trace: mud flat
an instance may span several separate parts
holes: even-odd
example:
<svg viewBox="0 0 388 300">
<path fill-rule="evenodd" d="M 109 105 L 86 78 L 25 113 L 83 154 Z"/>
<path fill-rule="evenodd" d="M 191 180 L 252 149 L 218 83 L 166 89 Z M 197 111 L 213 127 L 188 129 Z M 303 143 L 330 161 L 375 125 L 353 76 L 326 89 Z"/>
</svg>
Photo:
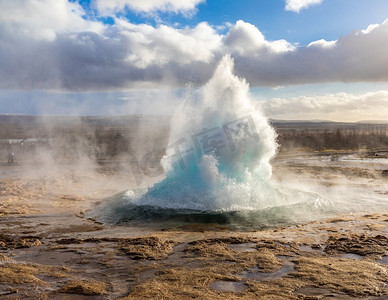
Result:
<svg viewBox="0 0 388 300">
<path fill-rule="evenodd" d="M 0 299 L 254 299 L 388 299 L 388 210 L 374 211 L 373 206 L 362 211 L 348 213 L 259 230 L 255 229 L 240 231 L 221 224 L 186 224 L 181 226 L 167 227 L 107 225 L 90 218 L 88 213 L 101 200 L 131 186 L 130 178 L 104 170 L 82 174 L 66 171 L 48 176 L 33 176 L 17 170 L 20 166 L 2 171 L 0 184 Z M 381 201 L 387 201 L 388 189 L 386 179 L 379 168 L 363 164 L 351 165 L 346 162 L 322 163 L 322 158 L 311 156 L 311 160 L 279 157 L 274 163 L 274 181 L 315 182 L 323 190 L 339 191 L 343 184 L 350 184 Z"/>
</svg>

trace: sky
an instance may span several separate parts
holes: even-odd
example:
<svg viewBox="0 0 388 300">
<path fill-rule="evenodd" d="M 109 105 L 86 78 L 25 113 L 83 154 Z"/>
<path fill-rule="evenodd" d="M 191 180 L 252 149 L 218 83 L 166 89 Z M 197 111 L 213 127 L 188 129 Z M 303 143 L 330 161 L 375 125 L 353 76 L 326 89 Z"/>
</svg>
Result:
<svg viewBox="0 0 388 300">
<path fill-rule="evenodd" d="M 337 121 L 388 120 L 388 0 L 76 0 L 0 0 L 0 114 L 100 115 L 141 113 L 168 114 L 188 90 L 198 89 L 208 81 L 222 57 L 229 54 L 233 59 L 235 74 L 246 79 L 250 86 L 251 96 L 270 118 L 300 120 L 320 119 Z"/>
</svg>

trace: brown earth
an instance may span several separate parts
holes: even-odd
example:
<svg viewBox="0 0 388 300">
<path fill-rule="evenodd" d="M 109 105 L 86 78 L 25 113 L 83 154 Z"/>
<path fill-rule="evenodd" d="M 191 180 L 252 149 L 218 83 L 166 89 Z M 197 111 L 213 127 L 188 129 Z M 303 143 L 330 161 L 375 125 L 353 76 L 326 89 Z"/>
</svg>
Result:
<svg viewBox="0 0 388 300">
<path fill-rule="evenodd" d="M 159 228 L 131 226 L 105 225 L 87 217 L 88 211 L 102 199 L 128 187 L 129 183 L 104 172 L 85 176 L 68 173 L 39 177 L 20 175 L 0 178 L 0 299 L 256 299 L 388 299 L 388 293 L 388 227 L 388 212 L 334 216 L 333 218 L 262 230 L 242 231 L 230 230 L 227 226 L 215 224 L 189 224 L 172 228 Z M 377 181 L 374 189 L 385 192 L 383 182 L 377 171 L 336 167 L 336 171 L 297 164 L 287 165 L 275 163 L 275 178 L 283 178 L 285 169 L 293 171 L 293 178 L 311 178 L 316 176 L 323 186 L 335 184 L 338 179 L 354 178 Z"/>
</svg>

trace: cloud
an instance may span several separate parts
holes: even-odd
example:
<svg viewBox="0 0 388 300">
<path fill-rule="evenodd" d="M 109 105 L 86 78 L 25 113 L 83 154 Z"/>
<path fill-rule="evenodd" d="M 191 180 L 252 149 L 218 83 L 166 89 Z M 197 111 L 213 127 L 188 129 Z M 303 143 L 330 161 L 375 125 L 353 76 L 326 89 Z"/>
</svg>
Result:
<svg viewBox="0 0 388 300">
<path fill-rule="evenodd" d="M 138 68 L 143 69 L 153 66 L 163 66 L 172 61 L 179 65 L 185 65 L 198 62 L 209 63 L 214 59 L 214 54 L 221 46 L 221 37 L 206 23 L 200 23 L 194 28 L 175 29 L 166 25 L 162 25 L 156 28 L 149 25 L 138 25 L 132 24 L 124 20 L 117 20 L 116 30 L 121 37 L 123 44 L 128 45 L 128 53 L 125 59 L 126 62 Z"/>
<path fill-rule="evenodd" d="M 266 41 L 264 35 L 260 31 L 260 30 L 253 25 L 245 22 L 239 19 L 234 26 L 233 25 L 225 38 L 225 44 L 228 48 L 229 51 L 237 53 L 244 56 L 253 55 L 258 55 L 264 52 L 278 53 L 285 52 L 295 49 L 291 44 L 284 40 L 273 41 L 273 42 Z"/>
<path fill-rule="evenodd" d="M 192 28 L 177 29 L 163 25 L 156 27 L 143 24 L 136 25 L 121 19 L 116 19 L 115 25 L 103 28 L 103 32 L 90 30 L 96 22 L 84 20 L 72 29 L 55 31 L 51 23 L 31 22 L 30 27 L 45 31 L 55 32 L 49 38 L 38 36 L 30 32 L 15 30 L 24 19 L 8 20 L 4 15 L 0 15 L 0 57 L 5 58 L 0 60 L 0 89 L 11 89 L 92 90 L 105 90 L 126 89 L 134 86 L 181 85 L 190 81 L 199 82 L 211 76 L 212 69 L 215 53 L 221 46 L 221 38 L 207 23 L 201 23 Z M 69 6 L 63 14 L 68 15 L 70 19 L 78 20 L 79 11 L 75 11 Z M 23 16 L 27 15 L 28 7 L 20 6 Z M 42 16 L 47 8 L 41 6 Z"/>
<path fill-rule="evenodd" d="M 311 47 L 326 48 L 330 48 L 335 46 L 336 45 L 336 41 L 327 41 L 323 39 L 309 43 L 307 47 Z"/>
<path fill-rule="evenodd" d="M 111 15 L 121 11 L 128 9 L 138 12 L 148 13 L 158 11 L 162 12 L 185 13 L 189 13 L 195 11 L 196 6 L 200 3 L 206 0 L 96 0 L 96 5 L 99 12 L 103 15 Z"/>
<path fill-rule="evenodd" d="M 240 20 L 230 27 L 226 34 L 220 34 L 213 27 L 206 23 L 200 23 L 193 27 L 175 28 L 167 25 L 153 26 L 145 24 L 134 24 L 125 19 L 115 17 L 115 22 L 112 26 L 86 18 L 85 13 L 79 4 L 62 0 L 53 1 L 49 0 L 13 1 L 0 0 L 0 89 L 93 91 L 108 90 L 124 90 L 136 87 L 163 86 L 181 87 L 188 83 L 201 84 L 209 79 L 217 64 L 224 55 L 229 54 L 235 60 L 235 70 L 238 75 L 246 78 L 252 86 L 277 86 L 326 82 L 388 81 L 388 21 L 378 25 L 373 25 L 364 30 L 354 31 L 335 41 L 318 40 L 306 46 L 296 46 L 284 40 L 268 41 L 260 30 L 253 25 Z"/>
<path fill-rule="evenodd" d="M 303 119 L 307 120 L 318 119 L 338 121 L 382 120 L 386 120 L 388 115 L 388 91 L 378 91 L 376 92 L 368 93 L 357 95 L 345 93 L 329 94 L 320 96 L 308 97 L 294 97 L 289 99 L 283 98 L 273 98 L 263 103 L 263 108 L 270 117 L 276 119 Z"/>
<path fill-rule="evenodd" d="M 85 13 L 81 6 L 76 2 L 69 2 L 66 0 L 33 0 L 29 1 L 23 0 L 14 0 L 10 1 L 4 0 L 0 0 L 0 23 L 4 31 L 13 36 L 22 36 L 31 39 L 38 39 L 53 40 L 60 34 L 72 32 L 91 31 L 101 33 L 105 27 L 102 23 L 91 21 L 84 20 Z"/>
<path fill-rule="evenodd" d="M 301 11 L 299 10 L 305 9 L 313 5 L 316 5 L 322 3 L 323 0 L 286 0 L 286 3 L 285 10 L 292 11 L 298 13 Z"/>
<path fill-rule="evenodd" d="M 353 31 L 337 40 L 329 42 L 323 40 L 311 43 L 307 46 L 297 47 L 286 47 L 286 51 L 277 53 L 273 51 L 259 52 L 255 55 L 247 55 L 237 52 L 232 52 L 235 60 L 235 69 L 238 74 L 245 77 L 254 86 L 275 86 L 330 82 L 371 82 L 388 81 L 388 56 L 385 54 L 388 48 L 388 20 L 371 30 L 365 31 Z"/>
</svg>

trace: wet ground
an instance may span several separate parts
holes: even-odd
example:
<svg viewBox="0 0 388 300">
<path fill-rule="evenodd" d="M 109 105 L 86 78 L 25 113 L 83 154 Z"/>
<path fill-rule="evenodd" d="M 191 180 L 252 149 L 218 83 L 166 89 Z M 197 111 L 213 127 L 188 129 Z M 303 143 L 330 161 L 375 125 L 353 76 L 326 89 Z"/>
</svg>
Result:
<svg viewBox="0 0 388 300">
<path fill-rule="evenodd" d="M 50 175 L 28 173 L 20 166 L 7 166 L 7 172 L 2 168 L 0 182 L 0 299 L 256 299 L 388 299 L 388 210 L 384 210 L 388 195 L 387 179 L 382 174 L 380 168 L 345 162 L 322 163 L 322 158 L 298 159 L 281 157 L 274 162 L 274 178 L 280 186 L 283 182 L 312 183 L 328 195 L 345 185 L 354 187 L 361 197 L 370 197 L 375 204 L 353 212 L 272 228 L 239 231 L 220 224 L 186 224 L 173 227 L 129 226 L 105 225 L 89 217 L 89 211 L 103 199 L 131 186 L 131 177 L 105 169 L 94 172 L 72 172 L 68 170 Z M 383 206 L 375 206 L 377 199 Z M 348 194 L 355 189 L 347 189 Z"/>
</svg>

